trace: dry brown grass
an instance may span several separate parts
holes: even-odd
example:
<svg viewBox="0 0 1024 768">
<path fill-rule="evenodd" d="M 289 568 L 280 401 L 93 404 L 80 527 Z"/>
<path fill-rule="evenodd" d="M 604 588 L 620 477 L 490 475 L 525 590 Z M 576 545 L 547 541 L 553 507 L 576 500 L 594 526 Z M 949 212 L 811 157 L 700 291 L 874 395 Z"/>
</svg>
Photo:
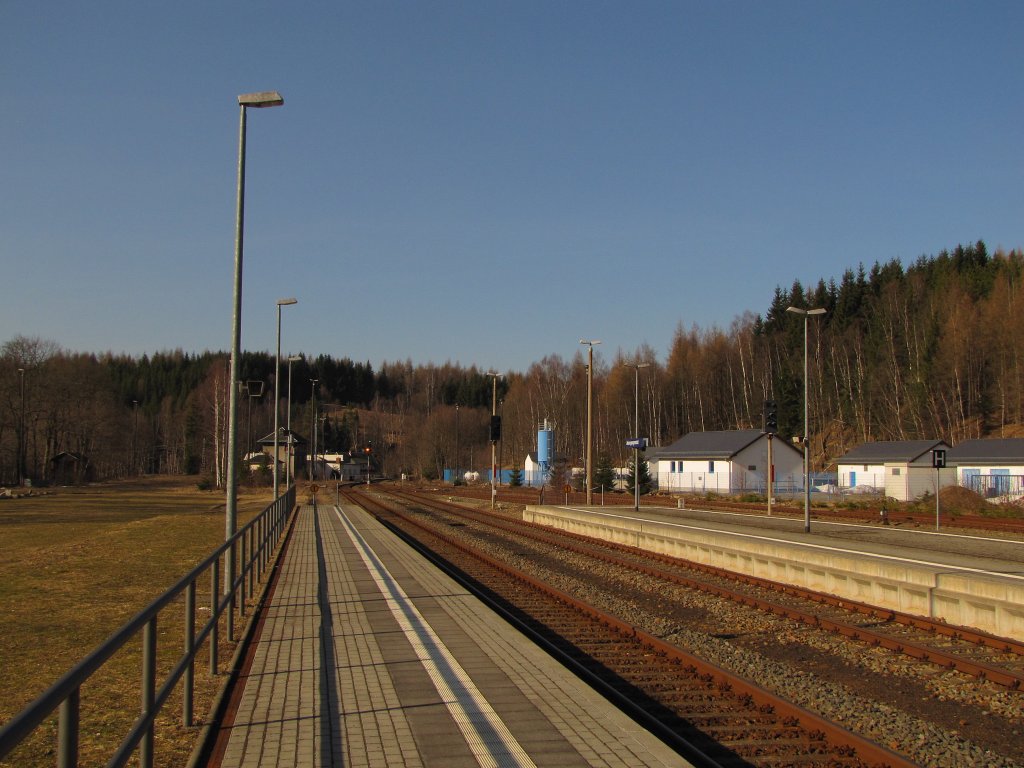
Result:
<svg viewBox="0 0 1024 768">
<path fill-rule="evenodd" d="M 193 478 L 158 478 L 61 490 L 53 494 L 0 500 L 0 722 L 7 721 L 122 625 L 180 579 L 221 544 L 224 536 L 224 492 L 198 490 Z M 111 659 L 82 691 L 81 764 L 103 764 L 139 712 L 140 655 L 138 639 Z M 180 695 L 174 696 L 157 732 L 158 765 L 183 765 L 199 729 L 180 728 Z M 15 766 L 53 766 L 56 728 L 55 720 L 1 764 Z M 159 666 L 164 673 L 182 648 L 183 611 L 180 603 L 161 614 L 159 629 Z M 197 670 L 197 718 L 203 718 L 222 679 L 207 676 L 208 655 L 201 655 Z M 270 503 L 271 491 L 242 489 L 239 493 L 238 512 L 240 526 Z M 205 579 L 198 584 L 197 605 L 209 607 L 209 581 Z M 231 647 L 222 644 L 221 659 L 229 658 Z M 201 621 L 209 616 L 208 610 L 201 610 Z"/>
</svg>

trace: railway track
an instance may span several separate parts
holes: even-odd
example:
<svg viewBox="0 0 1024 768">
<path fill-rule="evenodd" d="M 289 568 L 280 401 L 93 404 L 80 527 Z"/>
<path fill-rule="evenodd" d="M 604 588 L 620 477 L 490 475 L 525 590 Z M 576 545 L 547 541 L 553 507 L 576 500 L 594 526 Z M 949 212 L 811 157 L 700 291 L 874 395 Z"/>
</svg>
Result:
<svg viewBox="0 0 1024 768">
<path fill-rule="evenodd" d="M 392 495 L 442 513 L 456 513 L 483 525 L 639 572 L 662 583 L 680 585 L 843 636 L 847 638 L 990 681 L 1011 690 L 1024 690 L 1024 643 L 939 621 L 836 597 L 832 595 L 657 554 L 635 548 L 505 519 L 498 519 L 466 505 L 442 501 L 426 495 L 395 491 Z"/>
<path fill-rule="evenodd" d="M 420 511 L 406 509 L 396 502 L 386 503 L 369 494 L 347 491 L 345 497 L 376 515 L 378 519 L 455 569 L 463 582 L 476 585 L 475 590 L 501 607 L 502 611 L 559 654 L 637 716 L 650 720 L 651 726 L 696 763 L 709 766 L 888 766 L 904 768 L 915 764 L 905 758 L 709 662 L 688 653 L 535 578 L 464 543 L 456 533 L 461 523 Z"/>
</svg>

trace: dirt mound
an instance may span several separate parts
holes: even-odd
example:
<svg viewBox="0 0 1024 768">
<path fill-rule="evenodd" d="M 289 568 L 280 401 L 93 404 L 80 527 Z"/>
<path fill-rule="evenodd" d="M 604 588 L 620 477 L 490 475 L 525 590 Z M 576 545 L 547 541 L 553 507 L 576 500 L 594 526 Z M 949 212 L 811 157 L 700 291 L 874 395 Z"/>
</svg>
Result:
<svg viewBox="0 0 1024 768">
<path fill-rule="evenodd" d="M 991 511 L 992 506 L 978 494 L 961 486 L 950 486 L 940 490 L 940 504 L 943 509 L 961 514 L 980 514 L 986 511 Z"/>
</svg>

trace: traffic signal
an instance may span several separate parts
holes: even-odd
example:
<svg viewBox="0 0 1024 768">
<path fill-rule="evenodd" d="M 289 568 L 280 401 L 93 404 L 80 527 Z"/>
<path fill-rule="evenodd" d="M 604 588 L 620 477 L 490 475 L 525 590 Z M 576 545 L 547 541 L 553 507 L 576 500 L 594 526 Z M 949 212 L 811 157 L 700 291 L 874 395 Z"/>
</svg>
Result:
<svg viewBox="0 0 1024 768">
<path fill-rule="evenodd" d="M 772 400 L 765 400 L 763 413 L 764 423 L 763 430 L 765 433 L 773 435 L 778 433 L 778 414 L 776 401 Z"/>
<path fill-rule="evenodd" d="M 368 454 L 366 455 L 372 454 L 372 446 L 368 443 L 363 449 L 364 454 Z"/>
<path fill-rule="evenodd" d="M 489 440 L 492 442 L 497 442 L 501 440 L 501 416 L 493 415 L 490 421 Z"/>
</svg>

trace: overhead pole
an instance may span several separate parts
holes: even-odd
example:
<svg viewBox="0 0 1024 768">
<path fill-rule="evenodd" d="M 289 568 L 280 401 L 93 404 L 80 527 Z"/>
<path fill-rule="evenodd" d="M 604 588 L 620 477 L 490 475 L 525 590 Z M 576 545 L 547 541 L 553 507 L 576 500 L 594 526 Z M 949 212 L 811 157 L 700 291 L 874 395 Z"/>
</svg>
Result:
<svg viewBox="0 0 1024 768">
<path fill-rule="evenodd" d="M 273 459 L 273 497 L 275 501 L 278 497 L 280 480 L 279 473 L 279 411 L 280 397 L 279 388 L 281 347 L 281 318 L 282 306 L 295 305 L 298 299 L 293 298 L 277 299 L 277 323 L 275 369 L 274 386 L 274 426 Z"/>
<path fill-rule="evenodd" d="M 586 494 L 586 506 L 592 506 L 593 502 L 592 475 L 592 412 L 593 390 L 593 346 L 602 342 L 598 340 L 585 340 L 581 338 L 579 344 L 588 346 L 587 387 L 587 413 L 586 436 L 585 474 Z"/>
<path fill-rule="evenodd" d="M 827 311 L 823 308 L 803 309 L 791 306 L 785 311 L 804 316 L 804 433 L 803 437 L 804 463 L 804 531 L 810 533 L 810 483 L 809 460 L 810 443 L 809 434 L 808 381 L 808 320 L 810 316 L 823 315 Z"/>
<path fill-rule="evenodd" d="M 497 380 L 503 375 L 494 371 L 488 371 L 485 375 L 492 376 L 492 405 L 491 424 L 489 436 L 491 445 L 491 509 L 495 509 L 497 488 L 497 458 L 496 453 L 497 447 L 497 443 L 500 438 L 500 422 L 497 415 L 497 401 L 496 390 Z"/>
<path fill-rule="evenodd" d="M 237 100 L 240 107 L 236 195 L 236 213 L 231 351 L 230 356 L 228 432 L 228 443 L 225 515 L 225 541 L 232 540 L 237 528 L 237 464 L 238 400 L 240 381 L 240 350 L 242 294 L 246 130 L 247 108 L 261 108 L 281 106 L 284 102 L 280 94 L 274 91 L 238 95 Z M 223 582 L 225 595 L 233 594 L 235 574 L 235 549 L 232 544 L 227 555 Z M 227 632 L 229 639 L 233 639 L 233 618 L 229 611 L 227 622 Z"/>
<path fill-rule="evenodd" d="M 639 499 L 640 495 L 639 488 L 640 484 L 639 479 L 639 462 L 640 440 L 641 440 L 639 426 L 639 369 L 649 367 L 650 363 L 624 363 L 625 366 L 633 368 L 635 373 L 635 403 L 634 440 L 636 441 L 634 445 L 634 511 L 639 511 Z"/>
</svg>

